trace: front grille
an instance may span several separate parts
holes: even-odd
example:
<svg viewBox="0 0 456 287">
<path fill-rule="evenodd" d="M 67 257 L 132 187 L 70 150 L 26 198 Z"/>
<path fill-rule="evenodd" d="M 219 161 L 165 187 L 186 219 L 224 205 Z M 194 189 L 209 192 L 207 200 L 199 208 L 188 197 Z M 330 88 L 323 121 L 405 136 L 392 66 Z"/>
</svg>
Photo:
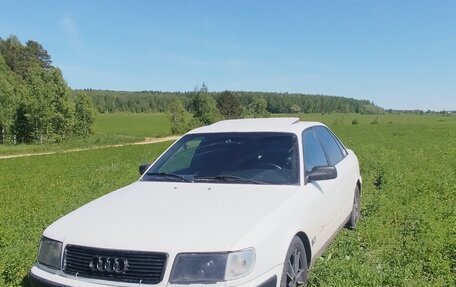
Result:
<svg viewBox="0 0 456 287">
<path fill-rule="evenodd" d="M 71 245 L 67 245 L 65 249 L 64 258 L 63 271 L 68 274 L 74 275 L 79 277 L 83 277 L 106 280 L 147 284 L 156 284 L 162 281 L 165 270 L 167 258 L 167 253 L 149 252 L 126 251 L 94 248 Z M 124 260 L 126 259 L 128 263 L 124 270 L 120 270 L 113 271 L 112 264 L 107 267 L 103 264 L 100 269 L 94 268 L 94 264 L 90 265 L 92 261 L 97 262 L 98 258 L 101 258 L 102 262 L 108 258 L 112 263 L 116 259 Z M 117 269 L 123 269 L 121 264 Z"/>
</svg>

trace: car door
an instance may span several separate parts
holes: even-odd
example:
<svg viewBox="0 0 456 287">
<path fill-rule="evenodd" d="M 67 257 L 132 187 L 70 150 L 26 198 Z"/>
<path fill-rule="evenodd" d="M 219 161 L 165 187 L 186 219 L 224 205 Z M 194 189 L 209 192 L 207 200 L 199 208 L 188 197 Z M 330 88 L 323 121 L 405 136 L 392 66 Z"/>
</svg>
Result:
<svg viewBox="0 0 456 287">
<path fill-rule="evenodd" d="M 333 201 L 336 196 L 337 181 L 334 179 L 329 180 L 322 180 L 309 182 L 305 182 L 305 191 L 312 197 L 313 203 L 313 208 L 312 213 L 314 220 L 313 224 L 314 224 L 316 232 L 313 234 L 311 239 L 313 247 L 317 253 L 321 250 L 330 239 L 334 232 L 330 227 L 330 225 L 336 215 L 333 205 L 334 205 Z M 307 176 L 315 166 L 328 166 L 329 162 L 326 154 L 317 136 L 312 128 L 304 130 L 302 134 L 304 167 L 304 176 Z"/>
<path fill-rule="evenodd" d="M 334 212 L 333 213 L 332 222 L 329 223 L 330 228 L 335 231 L 342 225 L 343 225 L 352 206 L 355 182 L 351 181 L 349 162 L 346 160 L 347 152 L 334 136 L 330 130 L 323 126 L 313 127 L 327 156 L 330 165 L 336 167 L 338 175 L 336 179 L 334 180 L 336 184 L 335 188 L 331 192 L 332 199 L 330 205 Z"/>
</svg>

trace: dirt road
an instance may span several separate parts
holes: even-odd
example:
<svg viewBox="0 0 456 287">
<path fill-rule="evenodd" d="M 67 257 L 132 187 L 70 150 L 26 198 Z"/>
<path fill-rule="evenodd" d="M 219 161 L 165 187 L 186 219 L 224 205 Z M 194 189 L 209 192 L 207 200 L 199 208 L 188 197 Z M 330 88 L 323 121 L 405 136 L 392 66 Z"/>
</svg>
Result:
<svg viewBox="0 0 456 287">
<path fill-rule="evenodd" d="M 57 151 L 40 152 L 32 153 L 25 153 L 9 155 L 0 155 L 0 159 L 16 158 L 20 157 L 24 157 L 44 155 L 77 152 L 91 150 L 101 149 L 106 148 L 119 147 L 133 145 L 141 145 L 150 144 L 168 141 L 173 141 L 179 138 L 181 136 L 167 136 L 169 137 L 157 138 L 146 138 L 145 140 L 137 142 L 109 145 L 99 146 L 84 148 L 77 148 L 65 150 Z"/>
</svg>

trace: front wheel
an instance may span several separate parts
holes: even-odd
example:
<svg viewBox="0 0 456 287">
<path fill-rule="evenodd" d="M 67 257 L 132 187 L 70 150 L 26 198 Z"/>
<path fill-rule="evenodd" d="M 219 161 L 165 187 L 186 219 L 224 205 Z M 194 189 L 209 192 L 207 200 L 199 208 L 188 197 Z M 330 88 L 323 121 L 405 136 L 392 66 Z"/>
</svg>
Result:
<svg viewBox="0 0 456 287">
<path fill-rule="evenodd" d="M 295 236 L 292 241 L 287 252 L 281 279 L 280 287 L 291 287 L 304 286 L 307 284 L 308 274 L 307 258 L 304 246 L 300 238 Z"/>
<path fill-rule="evenodd" d="M 360 191 L 358 185 L 357 185 L 355 189 L 353 205 L 352 211 L 350 215 L 349 219 L 346 225 L 347 228 L 353 230 L 356 228 L 356 224 L 360 217 Z"/>
</svg>

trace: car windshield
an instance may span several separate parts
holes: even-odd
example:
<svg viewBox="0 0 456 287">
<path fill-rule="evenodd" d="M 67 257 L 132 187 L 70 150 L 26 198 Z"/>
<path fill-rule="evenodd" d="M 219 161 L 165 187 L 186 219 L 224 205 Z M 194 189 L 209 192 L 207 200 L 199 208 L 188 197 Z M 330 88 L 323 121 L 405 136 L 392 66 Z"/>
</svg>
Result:
<svg viewBox="0 0 456 287">
<path fill-rule="evenodd" d="M 233 183 L 260 184 L 297 185 L 299 181 L 299 161 L 298 144 L 296 135 L 291 133 L 267 132 L 242 132 L 238 133 L 221 133 L 189 134 L 184 136 L 167 151 L 143 176 L 142 181 L 165 181 L 198 182 Z"/>
</svg>

